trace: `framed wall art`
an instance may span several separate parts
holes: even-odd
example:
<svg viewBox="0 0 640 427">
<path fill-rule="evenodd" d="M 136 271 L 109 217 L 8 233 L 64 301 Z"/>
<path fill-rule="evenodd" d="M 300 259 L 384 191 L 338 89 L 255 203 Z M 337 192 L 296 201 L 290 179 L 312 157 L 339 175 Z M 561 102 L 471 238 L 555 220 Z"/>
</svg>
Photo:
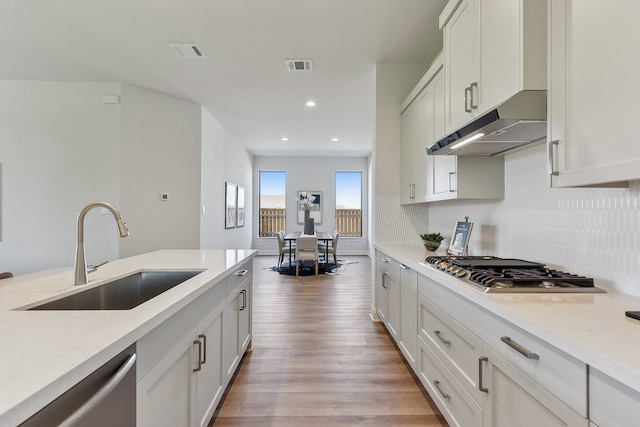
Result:
<svg viewBox="0 0 640 427">
<path fill-rule="evenodd" d="M 310 209 L 310 218 L 314 218 L 314 224 L 321 224 L 322 220 L 322 212 L 321 208 L 322 198 L 322 191 L 297 191 L 297 198 L 298 201 L 297 206 L 297 224 L 304 224 L 304 214 L 305 208 L 300 202 L 306 194 L 311 194 L 313 201 L 313 205 Z"/>
<path fill-rule="evenodd" d="M 471 233 L 473 227 L 473 223 L 468 222 L 468 220 L 458 222 L 454 228 L 450 244 L 447 253 L 451 255 L 462 256 L 467 255 L 467 249 Z"/>
<path fill-rule="evenodd" d="M 243 227 L 245 224 L 245 188 L 238 185 L 237 190 L 237 212 L 236 227 Z"/>
<path fill-rule="evenodd" d="M 237 192 L 237 186 L 234 184 L 227 181 L 225 191 L 225 229 L 235 228 L 236 226 L 237 212 L 236 214 Z"/>
</svg>

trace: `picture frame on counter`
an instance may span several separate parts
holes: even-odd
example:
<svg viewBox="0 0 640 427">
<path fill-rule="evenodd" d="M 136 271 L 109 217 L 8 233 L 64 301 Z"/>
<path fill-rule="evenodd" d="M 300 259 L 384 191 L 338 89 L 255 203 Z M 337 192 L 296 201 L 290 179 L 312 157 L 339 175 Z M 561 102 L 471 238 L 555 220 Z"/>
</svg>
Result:
<svg viewBox="0 0 640 427">
<path fill-rule="evenodd" d="M 235 228 L 236 226 L 237 212 L 236 214 L 237 192 L 237 185 L 227 181 L 225 184 L 225 229 Z"/>
<path fill-rule="evenodd" d="M 467 250 L 470 237 L 473 226 L 473 223 L 466 221 L 458 221 L 455 226 L 453 231 L 451 240 L 447 252 L 449 255 L 462 256 L 467 255 Z"/>
</svg>

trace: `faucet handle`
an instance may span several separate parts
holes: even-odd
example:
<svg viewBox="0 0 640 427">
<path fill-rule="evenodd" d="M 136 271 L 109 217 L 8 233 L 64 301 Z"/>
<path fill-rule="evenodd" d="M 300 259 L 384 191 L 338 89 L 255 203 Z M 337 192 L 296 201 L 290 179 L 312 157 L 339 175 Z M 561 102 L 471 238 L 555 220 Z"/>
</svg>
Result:
<svg viewBox="0 0 640 427">
<path fill-rule="evenodd" d="M 96 264 L 87 266 L 87 273 L 91 273 L 96 271 L 100 266 L 104 265 L 109 262 L 108 260 L 98 264 Z"/>
</svg>

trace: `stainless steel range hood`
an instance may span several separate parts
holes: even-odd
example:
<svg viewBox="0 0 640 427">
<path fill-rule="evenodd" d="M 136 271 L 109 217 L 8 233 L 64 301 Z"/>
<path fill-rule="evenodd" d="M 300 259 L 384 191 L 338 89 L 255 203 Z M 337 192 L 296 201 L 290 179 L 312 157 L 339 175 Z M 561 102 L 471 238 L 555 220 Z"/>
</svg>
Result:
<svg viewBox="0 0 640 427">
<path fill-rule="evenodd" d="M 502 154 L 507 151 L 539 140 L 546 137 L 546 91 L 522 91 L 493 110 L 475 120 L 454 133 L 426 148 L 427 154 L 433 155 L 488 156 Z"/>
</svg>

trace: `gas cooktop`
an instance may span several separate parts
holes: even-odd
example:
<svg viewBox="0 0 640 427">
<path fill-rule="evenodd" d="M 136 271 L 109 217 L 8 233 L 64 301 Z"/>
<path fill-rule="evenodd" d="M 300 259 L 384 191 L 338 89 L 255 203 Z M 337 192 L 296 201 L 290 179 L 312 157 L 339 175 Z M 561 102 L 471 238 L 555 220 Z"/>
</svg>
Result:
<svg viewBox="0 0 640 427">
<path fill-rule="evenodd" d="M 526 292 L 579 293 L 598 293 L 606 291 L 594 286 L 593 279 L 547 268 L 544 264 L 517 259 L 508 259 L 489 256 L 430 256 L 422 264 L 432 268 L 436 268 L 457 277 L 464 282 L 486 293 L 508 292 L 513 293 Z"/>
</svg>

